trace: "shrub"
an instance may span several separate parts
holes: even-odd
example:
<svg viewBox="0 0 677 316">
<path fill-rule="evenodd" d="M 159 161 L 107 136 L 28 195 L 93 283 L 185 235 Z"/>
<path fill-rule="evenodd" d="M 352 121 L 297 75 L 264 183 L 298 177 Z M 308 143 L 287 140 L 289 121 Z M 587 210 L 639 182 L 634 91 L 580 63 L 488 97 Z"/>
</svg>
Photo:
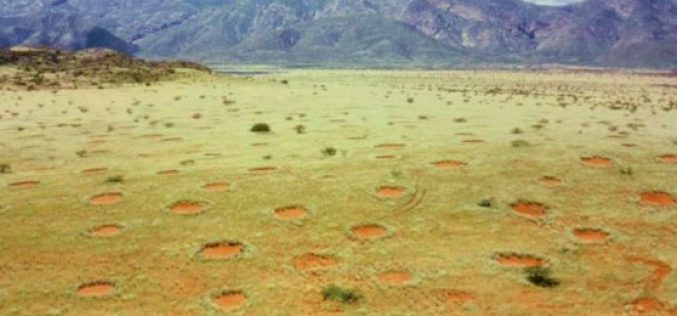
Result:
<svg viewBox="0 0 677 316">
<path fill-rule="evenodd" d="M 335 156 L 337 152 L 337 150 L 335 148 L 331 147 L 327 147 L 321 152 L 326 156 Z"/>
<path fill-rule="evenodd" d="M 268 124 L 262 123 L 258 123 L 254 125 L 253 125 L 251 129 L 250 130 L 251 132 L 260 133 L 266 133 L 271 131 L 271 130 Z"/>
<path fill-rule="evenodd" d="M 0 174 L 6 174 L 11 172 L 11 165 L 6 163 L 0 163 Z"/>
<path fill-rule="evenodd" d="M 542 267 L 535 267 L 526 269 L 527 276 L 527 280 L 531 283 L 537 286 L 547 288 L 553 288 L 559 286 L 560 281 L 551 277 L 550 276 L 551 272 L 549 269 Z"/>
<path fill-rule="evenodd" d="M 361 295 L 355 291 L 350 289 L 346 289 L 339 287 L 335 285 L 331 285 L 324 288 L 322 294 L 324 300 L 329 300 L 346 304 L 347 303 L 356 303 L 361 299 Z"/>
</svg>

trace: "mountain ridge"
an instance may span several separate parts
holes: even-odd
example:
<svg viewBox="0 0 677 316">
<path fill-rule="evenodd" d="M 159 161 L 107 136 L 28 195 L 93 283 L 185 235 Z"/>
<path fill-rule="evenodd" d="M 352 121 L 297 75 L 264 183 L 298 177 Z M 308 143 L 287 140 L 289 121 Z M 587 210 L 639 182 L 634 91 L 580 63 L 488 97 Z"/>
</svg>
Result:
<svg viewBox="0 0 677 316">
<path fill-rule="evenodd" d="M 675 67 L 677 63 L 677 0 L 587 0 L 581 3 L 560 7 L 541 6 L 516 0 L 399 0 L 385 1 L 351 0 L 149 0 L 141 2 L 130 0 L 112 0 L 105 2 L 89 0 L 0 0 L 0 46 L 27 45 L 46 45 L 69 49 L 89 48 L 95 45 L 112 48 L 150 58 L 181 58 L 207 62 L 271 63 L 276 64 L 334 64 L 359 65 L 382 64 L 447 65 L 481 63 L 558 63 L 626 67 Z"/>
</svg>

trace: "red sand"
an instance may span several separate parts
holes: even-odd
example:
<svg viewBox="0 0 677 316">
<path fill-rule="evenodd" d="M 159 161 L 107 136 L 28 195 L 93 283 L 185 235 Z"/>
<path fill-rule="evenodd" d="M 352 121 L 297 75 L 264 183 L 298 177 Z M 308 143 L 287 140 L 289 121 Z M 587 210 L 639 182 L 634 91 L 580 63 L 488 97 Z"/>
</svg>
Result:
<svg viewBox="0 0 677 316">
<path fill-rule="evenodd" d="M 202 249 L 201 254 L 204 258 L 209 259 L 229 259 L 237 257 L 243 253 L 244 249 L 244 245 L 236 242 L 226 242 L 222 243 L 218 243 L 212 244 L 207 245 Z"/>
</svg>

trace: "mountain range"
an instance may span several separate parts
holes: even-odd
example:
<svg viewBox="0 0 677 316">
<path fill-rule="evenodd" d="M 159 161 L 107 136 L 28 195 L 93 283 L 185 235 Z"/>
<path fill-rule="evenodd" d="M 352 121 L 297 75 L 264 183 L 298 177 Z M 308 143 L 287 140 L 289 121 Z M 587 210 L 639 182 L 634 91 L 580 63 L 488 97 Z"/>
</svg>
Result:
<svg viewBox="0 0 677 316">
<path fill-rule="evenodd" d="M 541 6 L 514 0 L 164 0 L 0 0 L 0 47 L 45 45 L 74 50 L 95 47 L 113 48 L 147 58 L 177 58 L 216 63 L 266 63 L 288 65 L 417 65 L 448 66 L 478 63 L 552 63 L 625 67 L 651 67 L 668 68 L 677 66 L 677 0 L 587 0 L 580 3 L 561 7 Z"/>
</svg>

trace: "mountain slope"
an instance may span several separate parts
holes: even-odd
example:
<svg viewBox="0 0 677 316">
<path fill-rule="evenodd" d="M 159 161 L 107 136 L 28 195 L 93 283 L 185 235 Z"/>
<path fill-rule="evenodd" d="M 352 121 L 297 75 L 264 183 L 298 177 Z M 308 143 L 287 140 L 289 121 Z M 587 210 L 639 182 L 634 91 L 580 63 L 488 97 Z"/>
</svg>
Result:
<svg viewBox="0 0 677 316">
<path fill-rule="evenodd" d="M 470 62 L 550 62 L 623 66 L 673 67 L 677 65 L 677 12 L 677 0 L 588 0 L 580 4 L 563 7 L 547 7 L 528 4 L 518 0 L 179 0 L 37 0 L 0 0 L 0 45 L 48 44 L 66 48 L 90 47 L 94 45 L 124 49 L 148 57 L 185 58 L 208 61 L 260 62 L 290 64 L 415 64 L 448 65 Z M 98 40 L 88 40 L 87 35 L 93 33 Z"/>
</svg>

